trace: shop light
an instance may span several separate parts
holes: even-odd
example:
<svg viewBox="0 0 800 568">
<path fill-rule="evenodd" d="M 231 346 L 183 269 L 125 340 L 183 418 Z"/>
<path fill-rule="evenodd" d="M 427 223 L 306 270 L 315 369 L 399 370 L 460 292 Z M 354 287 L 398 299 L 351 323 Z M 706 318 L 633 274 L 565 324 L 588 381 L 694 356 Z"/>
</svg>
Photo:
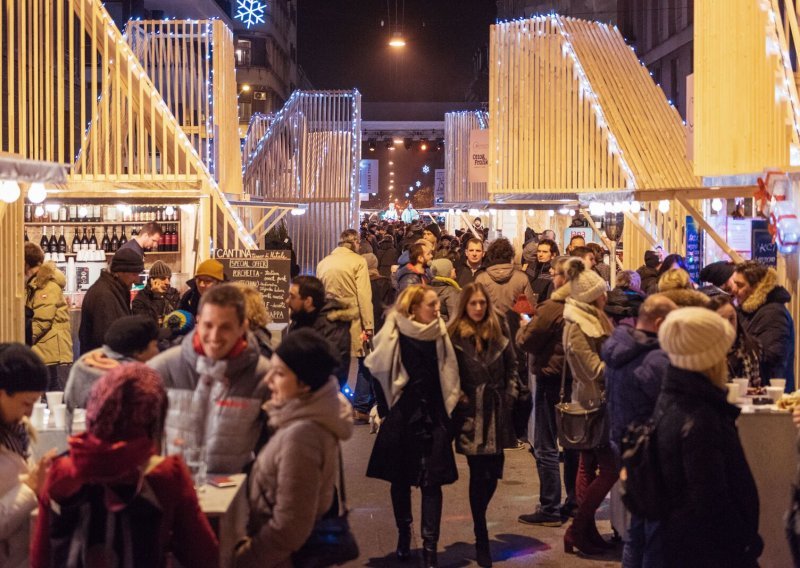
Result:
<svg viewBox="0 0 800 568">
<path fill-rule="evenodd" d="M 478 209 L 474 208 L 468 210 L 469 215 L 475 217 L 480 215 L 480 211 Z"/>
<path fill-rule="evenodd" d="M 548 216 L 551 217 L 555 216 L 555 211 L 553 210 L 548 210 Z"/>
<path fill-rule="evenodd" d="M 20 189 L 18 183 L 12 180 L 4 180 L 0 186 L 0 200 L 6 203 L 14 203 L 20 196 Z"/>
<path fill-rule="evenodd" d="M 80 218 L 84 218 L 88 216 L 88 211 L 87 207 L 83 206 L 80 206 L 78 210 L 78 215 Z"/>
<path fill-rule="evenodd" d="M 530 216 L 534 216 L 534 211 L 533 209 L 529 209 L 527 213 L 529 217 Z"/>
<path fill-rule="evenodd" d="M 666 214 L 670 209 L 670 204 L 669 200 L 661 200 L 658 205 L 658 209 L 662 214 Z"/>
<path fill-rule="evenodd" d="M 47 192 L 44 184 L 37 182 L 32 183 L 28 191 L 27 197 L 30 202 L 36 204 L 43 202 L 47 196 Z"/>
<path fill-rule="evenodd" d="M 721 211 L 723 207 L 723 203 L 722 199 L 718 198 L 714 198 L 711 203 L 711 208 L 714 212 L 718 212 L 717 213 Z"/>
<path fill-rule="evenodd" d="M 633 200 L 630 205 L 630 209 L 631 213 L 639 213 L 641 210 L 641 205 L 639 201 Z"/>
<path fill-rule="evenodd" d="M 559 214 L 564 215 L 569 215 L 569 210 L 565 207 L 561 207 L 558 211 Z"/>
<path fill-rule="evenodd" d="M 589 211 L 591 216 L 596 217 L 602 216 L 605 212 L 605 208 L 602 202 L 596 201 L 592 201 L 589 205 Z"/>
<path fill-rule="evenodd" d="M 173 206 L 167 206 L 165 210 L 166 215 L 168 216 L 172 216 L 175 212 L 175 210 Z"/>
<path fill-rule="evenodd" d="M 570 209 L 568 213 L 570 217 L 575 217 L 576 213 L 577 212 L 573 209 Z"/>
<path fill-rule="evenodd" d="M 305 207 L 296 207 L 298 208 L 293 208 L 290 213 L 294 216 L 301 216 L 306 214 L 307 210 Z"/>
<path fill-rule="evenodd" d="M 392 33 L 392 37 L 389 42 L 389 46 L 396 48 L 401 48 L 406 46 L 406 42 L 402 35 L 401 31 L 396 31 Z"/>
</svg>

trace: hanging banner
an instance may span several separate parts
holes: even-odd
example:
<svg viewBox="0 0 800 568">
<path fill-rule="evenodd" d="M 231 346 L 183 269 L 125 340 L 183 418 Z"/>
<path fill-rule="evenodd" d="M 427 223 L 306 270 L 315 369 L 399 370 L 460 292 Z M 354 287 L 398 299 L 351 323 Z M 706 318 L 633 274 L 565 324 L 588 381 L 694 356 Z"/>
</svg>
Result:
<svg viewBox="0 0 800 568">
<path fill-rule="evenodd" d="M 767 267 L 777 268 L 777 245 L 774 240 L 768 229 L 768 222 L 765 220 L 758 219 L 752 221 L 752 259 Z"/>
<path fill-rule="evenodd" d="M 695 282 L 700 282 L 700 274 L 703 258 L 703 245 L 698 226 L 692 216 L 687 216 L 685 225 L 686 229 L 686 262 L 687 270 L 691 279 Z"/>
<path fill-rule="evenodd" d="M 445 194 L 445 178 L 446 169 L 435 169 L 434 194 L 434 205 L 440 204 L 444 202 Z"/>
<path fill-rule="evenodd" d="M 377 194 L 379 185 L 379 160 L 375 159 L 362 159 L 360 163 L 359 190 L 360 195 L 362 201 L 368 200 L 371 194 Z"/>
<path fill-rule="evenodd" d="M 468 177 L 469 183 L 488 183 L 488 178 L 489 134 L 489 130 L 485 129 L 474 129 L 470 131 L 469 146 L 470 157 Z"/>
</svg>

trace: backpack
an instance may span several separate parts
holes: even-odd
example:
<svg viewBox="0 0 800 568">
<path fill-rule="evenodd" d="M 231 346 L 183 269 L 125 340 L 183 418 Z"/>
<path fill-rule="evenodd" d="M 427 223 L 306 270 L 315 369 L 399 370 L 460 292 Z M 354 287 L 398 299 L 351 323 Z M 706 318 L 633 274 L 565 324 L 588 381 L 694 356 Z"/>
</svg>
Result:
<svg viewBox="0 0 800 568">
<path fill-rule="evenodd" d="M 95 484 L 84 485 L 78 492 L 63 500 L 56 502 L 51 499 L 49 524 L 51 565 L 68 568 L 132 568 L 142 566 L 157 567 L 163 564 L 162 552 L 159 540 L 159 528 L 162 524 L 163 512 L 155 494 L 144 477 L 139 487 L 132 485 L 117 487 Z"/>
<path fill-rule="evenodd" d="M 646 423 L 636 423 L 629 425 L 622 440 L 622 469 L 620 473 L 621 498 L 627 509 L 633 514 L 651 521 L 663 520 L 669 512 L 669 505 L 666 486 L 662 475 L 658 457 L 657 426 L 664 413 L 660 412 L 658 417 L 650 418 Z"/>
</svg>

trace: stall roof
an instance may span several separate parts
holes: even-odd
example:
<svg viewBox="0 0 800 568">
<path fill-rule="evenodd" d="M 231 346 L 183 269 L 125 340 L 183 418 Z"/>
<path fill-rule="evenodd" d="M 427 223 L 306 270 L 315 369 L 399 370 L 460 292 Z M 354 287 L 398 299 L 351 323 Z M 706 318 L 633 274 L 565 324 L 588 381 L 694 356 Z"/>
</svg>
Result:
<svg viewBox="0 0 800 568">
<path fill-rule="evenodd" d="M 9 180 L 20 181 L 28 183 L 35 183 L 62 184 L 66 182 L 66 172 L 67 168 L 65 165 L 51 162 L 32 160 L 22 158 L 12 155 L 5 154 L 0 156 L 0 179 L 5 180 Z"/>
</svg>

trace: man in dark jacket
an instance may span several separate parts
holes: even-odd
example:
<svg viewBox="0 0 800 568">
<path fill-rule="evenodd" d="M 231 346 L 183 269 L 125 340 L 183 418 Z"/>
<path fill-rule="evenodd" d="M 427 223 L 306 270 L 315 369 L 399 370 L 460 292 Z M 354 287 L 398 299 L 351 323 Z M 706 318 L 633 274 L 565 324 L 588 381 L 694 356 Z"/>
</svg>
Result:
<svg viewBox="0 0 800 568">
<path fill-rule="evenodd" d="M 548 299 L 553 289 L 552 277 L 550 273 L 550 262 L 559 254 L 557 245 L 554 241 L 547 239 L 543 239 L 538 242 L 536 249 L 536 261 L 528 264 L 526 271 L 533 290 L 537 295 L 539 302 L 542 302 Z"/>
<path fill-rule="evenodd" d="M 110 270 L 103 270 L 99 278 L 88 290 L 83 300 L 79 336 L 81 355 L 102 346 L 105 334 L 113 322 L 122 317 L 131 315 L 130 300 L 131 285 L 139 281 L 140 274 L 144 269 L 144 260 L 132 249 L 124 249 L 116 252 L 111 261 Z"/>
<path fill-rule="evenodd" d="M 640 289 L 646 292 L 656 286 L 658 279 L 658 269 L 660 265 L 660 261 L 659 254 L 655 251 L 646 251 L 644 257 L 644 264 L 637 271 L 641 278 L 641 284 Z"/>
<path fill-rule="evenodd" d="M 456 268 L 456 281 L 462 289 L 468 284 L 474 281 L 476 275 L 484 269 L 483 261 L 484 257 L 484 245 L 483 240 L 474 237 L 467 240 L 464 252 L 464 262 L 459 264 Z"/>
<path fill-rule="evenodd" d="M 794 392 L 794 374 L 795 338 L 794 323 L 791 315 L 784 305 L 792 300 L 789 292 L 778 284 L 778 276 L 776 271 L 753 261 L 746 261 L 736 266 L 732 279 L 734 290 L 744 327 L 761 344 L 760 373 L 763 382 L 773 378 L 786 378 L 786 392 Z"/>
<path fill-rule="evenodd" d="M 635 329 L 626 325 L 618 325 L 601 349 L 601 358 L 606 363 L 605 378 L 610 424 L 610 436 L 611 446 L 619 457 L 621 453 L 621 441 L 629 424 L 645 422 L 652 415 L 669 362 L 667 354 L 659 348 L 658 331 L 666 316 L 678 306 L 665 296 L 656 294 L 647 298 L 640 308 Z M 663 553 L 659 526 L 658 522 L 648 521 L 633 514 L 631 518 L 625 541 L 623 556 L 623 566 L 657 566 Z"/>
<path fill-rule="evenodd" d="M 420 243 L 414 243 L 408 250 L 409 262 L 398 270 L 396 275 L 397 277 L 398 291 L 401 291 L 410 285 L 427 284 L 431 281 L 427 269 L 433 257 L 431 246 Z"/>
<path fill-rule="evenodd" d="M 378 262 L 378 270 L 383 277 L 391 278 L 391 269 L 393 265 L 397 264 L 398 260 L 399 254 L 395 246 L 393 235 L 384 235 L 378 243 L 376 255 Z"/>
<path fill-rule="evenodd" d="M 359 311 L 357 306 L 349 307 L 334 299 L 326 299 L 325 289 L 322 281 L 315 277 L 307 275 L 302 275 L 292 279 L 286 303 L 290 310 L 291 321 L 287 333 L 306 327 L 313 328 L 330 342 L 334 352 L 338 354 L 342 363 L 335 373 L 342 388 L 346 386 L 351 358 L 351 339 L 350 332 L 351 322 L 359 318 Z"/>
<path fill-rule="evenodd" d="M 177 309 L 180 299 L 178 291 L 170 286 L 170 280 L 172 272 L 169 266 L 162 261 L 156 261 L 150 268 L 148 272 L 148 282 L 145 288 L 138 292 L 132 303 L 132 314 L 137 315 L 145 315 L 154 321 L 158 327 L 162 325 L 164 317 Z"/>
<path fill-rule="evenodd" d="M 565 400 L 569 400 L 572 380 L 565 362 L 562 338 L 564 323 L 563 315 L 566 299 L 569 295 L 564 268 L 569 257 L 560 256 L 551 263 L 554 292 L 548 300 L 538 305 L 533 319 L 519 329 L 516 337 L 517 345 L 531 355 L 530 374 L 536 377 L 534 395 L 534 432 L 532 448 L 540 481 L 539 505 L 535 513 L 519 515 L 519 522 L 558 528 L 576 507 L 575 486 L 578 462 L 578 453 L 570 450 L 565 451 L 564 484 L 567 494 L 563 507 L 561 503 L 561 481 L 555 407 L 560 399 L 562 372 L 566 372 L 565 381 Z"/>
</svg>

